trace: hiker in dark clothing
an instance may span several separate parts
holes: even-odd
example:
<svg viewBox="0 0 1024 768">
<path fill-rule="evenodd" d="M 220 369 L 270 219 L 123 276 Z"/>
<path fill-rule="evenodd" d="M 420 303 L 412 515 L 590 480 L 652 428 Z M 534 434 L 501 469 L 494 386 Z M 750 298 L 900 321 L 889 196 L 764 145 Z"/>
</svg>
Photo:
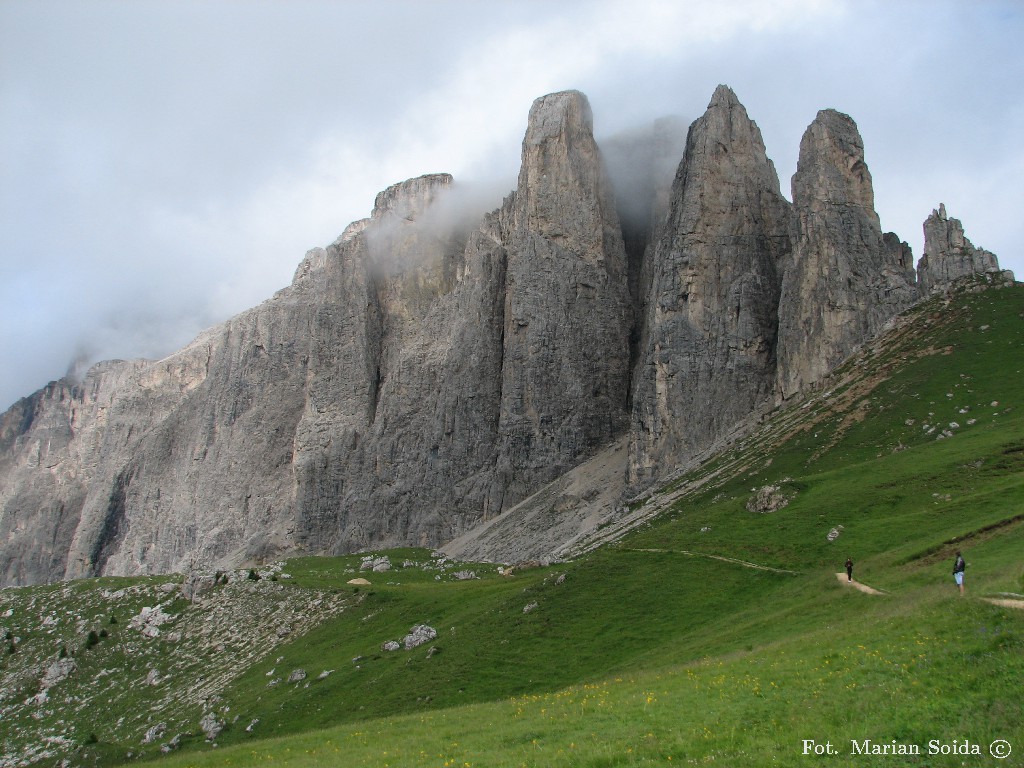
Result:
<svg viewBox="0 0 1024 768">
<path fill-rule="evenodd" d="M 848 582 L 852 582 L 853 563 L 852 559 L 848 557 L 845 563 L 845 566 L 848 577 Z"/>
<path fill-rule="evenodd" d="M 960 551 L 956 551 L 956 560 L 954 565 L 953 574 L 955 581 L 959 588 L 960 594 L 964 595 L 964 573 L 966 565 L 964 560 Z"/>
</svg>

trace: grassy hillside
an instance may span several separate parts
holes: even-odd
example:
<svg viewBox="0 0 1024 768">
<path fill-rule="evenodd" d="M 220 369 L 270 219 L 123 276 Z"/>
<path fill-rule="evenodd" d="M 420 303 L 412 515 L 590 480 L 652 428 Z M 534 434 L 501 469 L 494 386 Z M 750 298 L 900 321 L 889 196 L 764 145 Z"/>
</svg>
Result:
<svg viewBox="0 0 1024 768">
<path fill-rule="evenodd" d="M 523 766 L 600 766 L 722 763 L 733 765 L 1024 765 L 1024 610 L 983 600 L 1024 598 L 1024 287 L 967 292 L 922 304 L 882 342 L 867 348 L 820 389 L 770 414 L 760 429 L 664 492 L 661 513 L 620 540 L 571 562 L 501 575 L 495 566 L 444 563 L 419 549 L 388 553 L 395 568 L 385 573 L 359 572 L 360 557 L 293 560 L 252 582 L 243 572 L 193 605 L 162 588 L 170 580 L 108 581 L 0 591 L 0 627 L 19 641 L 0 663 L 1 755 L 28 754 L 27 739 L 58 741 L 33 753 L 46 765 L 65 755 L 77 766 L 151 758 L 166 766 Z M 157 638 L 143 638 L 127 619 L 159 601 L 172 617 Z M 49 703 L 29 703 L 63 644 L 76 670 L 48 690 Z M 412 650 L 382 650 L 421 623 L 436 629 L 437 638 Z M 867 595 L 835 579 L 847 555 L 855 559 L 855 578 L 885 593 Z M 950 572 L 958 547 L 967 558 L 967 597 L 958 596 Z M 921 749 L 921 755 L 851 754 L 870 748 Z M 1006 760 L 992 758 L 989 745 L 1002 738 L 1013 750 Z M 199 725 L 203 717 L 221 729 L 208 740 Z M 90 644 L 87 632 L 100 626 L 108 635 Z M 814 755 L 828 742 L 836 756 Z M 456 579 L 459 570 L 474 570 L 476 578 Z M 361 574 L 370 586 L 346 583 Z"/>
</svg>

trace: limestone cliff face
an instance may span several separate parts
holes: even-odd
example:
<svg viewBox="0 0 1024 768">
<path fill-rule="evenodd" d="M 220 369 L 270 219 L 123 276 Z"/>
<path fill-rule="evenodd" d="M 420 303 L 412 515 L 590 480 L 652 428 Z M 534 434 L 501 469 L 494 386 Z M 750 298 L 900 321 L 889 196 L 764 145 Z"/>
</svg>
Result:
<svg viewBox="0 0 1024 768">
<path fill-rule="evenodd" d="M 621 237 L 592 129 L 589 106 L 582 94 L 571 92 L 547 96 L 534 103 L 526 133 L 519 187 L 503 206 L 465 233 L 437 227 L 430 208 L 452 180 L 443 174 L 407 182 L 380 195 L 371 220 L 357 236 L 339 246 L 326 279 L 347 285 L 337 306 L 348 308 L 344 329 L 319 328 L 314 334 L 326 354 L 311 357 L 309 392 L 319 405 L 300 422 L 296 468 L 298 544 L 310 551 L 406 544 L 437 545 L 514 504 L 625 428 L 629 315 Z M 356 397 L 337 397 L 353 386 Z"/>
<path fill-rule="evenodd" d="M 100 448 L 114 393 L 137 374 L 141 363 L 110 361 L 93 367 L 82 381 L 60 380 L 19 401 L 0 418 L 0 548 L 0 583 L 37 583 L 63 575 L 68 562 L 71 545 L 91 483 L 102 459 Z"/>
<path fill-rule="evenodd" d="M 720 86 L 703 116 L 691 126 L 671 189 L 659 173 L 675 140 L 640 149 L 634 198 L 615 197 L 593 130 L 587 97 L 573 91 L 543 96 L 530 111 L 518 184 L 500 208 L 471 223 L 456 223 L 444 212 L 454 181 L 446 174 L 431 174 L 394 185 L 378 195 L 371 216 L 351 224 L 333 244 L 307 252 L 290 284 L 266 302 L 209 330 L 164 361 L 101 362 L 81 379 L 56 381 L 0 415 L 0 584 L 25 584 L 98 574 L 138 574 L 233 566 L 294 553 L 327 553 L 397 545 L 439 546 L 508 511 L 485 537 L 492 552 L 538 552 L 530 543 L 501 548 L 500 540 L 549 528 L 570 537 L 576 524 L 594 525 L 628 487 L 652 482 L 715 441 L 758 406 L 817 381 L 917 296 L 909 246 L 880 230 L 860 137 L 851 119 L 834 111 L 822 111 L 804 136 L 791 206 L 783 197 L 759 132 L 732 91 Z M 928 220 L 921 283 L 928 288 L 994 266 L 994 257 L 969 245 L 959 224 L 941 209 Z M 600 474 L 629 466 L 611 483 Z"/>
<path fill-rule="evenodd" d="M 247 553 L 259 554 L 268 542 L 285 538 L 291 514 L 292 481 L 290 475 L 295 429 L 304 407 L 303 383 L 309 342 L 304 334 L 315 306 L 297 291 L 289 290 L 209 331 L 179 353 L 141 368 L 133 379 L 114 392 L 106 425 L 101 434 L 99 466 L 91 478 L 81 518 L 74 537 L 65 575 L 71 577 L 103 573 L 130 574 L 186 569 L 198 565 L 213 565 Z"/>
<path fill-rule="evenodd" d="M 784 268 L 780 308 L 778 354 L 780 394 L 785 398 L 820 379 L 917 297 L 908 249 L 895 236 L 884 239 L 874 205 L 872 179 L 864 158 L 863 142 L 852 118 L 833 110 L 821 110 L 801 140 L 797 171 L 792 180 L 793 203 L 797 214 L 794 251 Z"/>
<path fill-rule="evenodd" d="M 452 182 L 447 175 L 434 175 L 393 187 L 379 200 L 371 221 L 359 235 L 328 249 L 327 293 L 335 297 L 310 335 L 317 340 L 307 381 L 308 401 L 296 438 L 296 536 L 302 549 L 319 552 L 379 545 L 435 545 L 501 505 L 502 489 L 493 484 L 502 362 L 502 303 L 506 254 L 493 215 L 471 233 L 441 232 L 428 219 L 430 207 Z"/>
<path fill-rule="evenodd" d="M 965 236 L 963 226 L 958 219 L 948 217 L 943 203 L 925 221 L 923 226 L 925 239 L 924 252 L 917 266 L 919 289 L 923 295 L 968 275 L 998 273 L 1000 269 L 996 256 L 987 250 L 975 248 Z"/>
<path fill-rule="evenodd" d="M 592 117 L 587 99 L 579 92 L 566 92 L 539 98 L 533 105 L 523 150 L 518 188 L 505 210 L 508 245 L 504 314 L 504 359 L 502 373 L 499 469 L 512 501 L 568 470 L 579 456 L 625 430 L 626 404 L 629 380 L 629 332 L 632 320 L 627 283 L 626 257 L 612 192 L 592 131 Z"/>
<path fill-rule="evenodd" d="M 791 249 L 791 206 L 780 194 L 777 173 L 766 155 L 760 131 L 729 88 L 718 87 L 704 115 L 690 127 L 683 161 L 672 189 L 670 213 L 649 265 L 651 285 L 634 387 L 629 466 L 631 484 L 656 476 L 671 459 L 687 456 L 705 446 L 774 393 L 777 320 L 781 276 L 778 265 Z"/>
<path fill-rule="evenodd" d="M 27 583 L 100 573 L 131 574 L 227 565 L 301 551 L 317 553 L 406 544 L 436 546 L 519 500 L 625 429 L 630 315 L 622 240 L 585 96 L 572 92 L 541 98 L 530 113 L 519 187 L 502 208 L 468 227 L 454 226 L 437 212 L 453 182 L 448 174 L 432 174 L 395 185 L 379 194 L 370 218 L 354 223 L 333 245 L 308 252 L 291 285 L 261 305 L 209 330 L 189 346 L 163 361 L 108 364 L 95 368 L 81 385 L 59 381 L 5 413 L 0 431 L 4 477 L 0 511 L 4 582 Z"/>
</svg>

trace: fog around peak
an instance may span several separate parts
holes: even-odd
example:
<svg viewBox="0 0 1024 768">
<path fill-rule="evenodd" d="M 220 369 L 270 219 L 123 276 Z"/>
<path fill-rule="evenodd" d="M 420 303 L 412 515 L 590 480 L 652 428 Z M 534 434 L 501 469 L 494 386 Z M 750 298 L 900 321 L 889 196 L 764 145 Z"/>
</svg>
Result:
<svg viewBox="0 0 1024 768">
<path fill-rule="evenodd" d="M 976 246 L 995 252 L 1003 266 L 1024 275 L 1021 173 L 1024 169 L 1024 110 L 1013 97 L 1024 75 L 1024 7 L 1010 0 L 981 3 L 799 0 L 519 2 L 266 2 L 247 0 L 231 3 L 89 0 L 7 0 L 0 5 L 0 378 L 0 409 L 93 359 L 165 356 L 213 324 L 258 303 L 289 283 L 306 250 L 333 242 L 351 221 L 369 216 L 376 194 L 388 185 L 435 170 L 454 174 L 450 211 L 461 218 L 491 210 L 515 187 L 521 144 L 531 103 L 544 93 L 575 88 L 587 95 L 612 179 L 625 191 L 636 169 L 619 139 L 666 115 L 700 116 L 719 83 L 729 84 L 760 129 L 787 196 L 802 133 L 820 108 L 833 107 L 854 117 L 862 134 L 883 230 L 893 230 L 921 256 L 923 220 L 942 202 Z"/>
<path fill-rule="evenodd" d="M 643 229 L 651 225 L 652 206 L 659 190 L 666 193 L 671 186 L 683 156 L 690 121 L 676 114 L 625 129 L 605 138 L 596 137 L 615 193 L 619 217 L 624 228 Z"/>
</svg>

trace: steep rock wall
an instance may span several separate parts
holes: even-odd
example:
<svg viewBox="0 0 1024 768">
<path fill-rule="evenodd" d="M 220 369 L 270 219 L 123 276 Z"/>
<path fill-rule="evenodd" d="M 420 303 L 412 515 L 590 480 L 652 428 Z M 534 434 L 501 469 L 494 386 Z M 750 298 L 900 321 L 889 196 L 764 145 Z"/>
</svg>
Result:
<svg viewBox="0 0 1024 768">
<path fill-rule="evenodd" d="M 21 584 L 97 574 L 131 574 L 232 566 L 298 552 L 325 553 L 397 545 L 436 546 L 514 509 L 486 530 L 487 552 L 540 552 L 530 541 L 505 546 L 504 538 L 597 525 L 627 483 L 651 483 L 714 442 L 757 406 L 815 382 L 917 296 L 909 246 L 880 230 L 859 134 L 848 116 L 824 110 L 804 135 L 792 206 L 784 200 L 757 128 L 729 88 L 718 88 L 704 116 L 693 124 L 671 190 L 658 173 L 674 140 L 640 151 L 639 209 L 623 228 L 584 95 L 571 91 L 542 97 L 530 109 L 518 186 L 498 209 L 467 225 L 444 213 L 453 181 L 447 174 L 430 174 L 395 185 L 378 195 L 371 217 L 352 223 L 335 243 L 306 253 L 290 285 L 268 301 L 209 330 L 164 361 L 101 362 L 83 378 L 56 381 L 0 416 L 0 583 Z M 923 284 L 937 285 L 971 271 L 991 271 L 995 259 L 971 250 L 960 226 L 940 209 L 928 222 Z M 612 483 L 598 476 L 613 466 L 630 468 Z"/>
<path fill-rule="evenodd" d="M 968 275 L 996 273 L 1000 271 L 997 257 L 988 251 L 974 247 L 970 240 L 966 238 L 961 222 L 955 218 L 948 217 L 943 203 L 924 221 L 924 252 L 917 266 L 919 289 L 923 295 Z"/>
<path fill-rule="evenodd" d="M 628 290 L 626 256 L 611 188 L 594 138 L 590 106 L 584 94 L 573 91 L 544 96 L 533 104 L 524 145 L 517 191 L 505 207 L 508 251 L 505 291 L 499 473 L 509 492 L 505 504 L 513 503 L 570 468 L 580 456 L 626 429 L 626 408 L 629 380 L 629 335 L 632 319 Z"/>
<path fill-rule="evenodd" d="M 318 340 L 307 386 L 313 406 L 304 414 L 298 437 L 296 517 L 300 546 L 312 552 L 401 544 L 433 545 L 472 523 L 501 501 L 502 491 L 492 485 L 500 392 L 502 317 L 505 254 L 493 215 L 470 234 L 437 230 L 429 219 L 429 209 L 452 182 L 447 175 L 434 175 L 391 188 L 378 202 L 373 218 L 359 235 L 329 251 L 328 291 L 337 298 L 328 311 L 341 317 L 327 318 L 311 335 Z"/>
<path fill-rule="evenodd" d="M 0 547 L 0 583 L 34 583 L 62 577 L 67 566 L 71 545 L 92 480 L 97 473 L 102 457 L 101 446 L 115 392 L 134 379 L 143 363 L 109 361 L 93 367 L 81 381 L 62 379 L 19 401 L 0 418 Z"/>
<path fill-rule="evenodd" d="M 116 391 L 101 441 L 102 460 L 90 479 L 89 490 L 72 544 L 65 576 L 73 577 L 102 573 L 126 574 L 184 570 L 201 565 L 212 565 L 264 548 L 266 541 L 284 537 L 292 511 L 291 466 L 295 429 L 303 409 L 308 339 L 304 333 L 316 304 L 300 291 L 289 290 L 211 330 L 174 356 L 142 368 L 135 379 Z M 150 404 L 161 399 L 166 404 L 154 412 Z"/>
<path fill-rule="evenodd" d="M 519 187 L 499 210 L 461 228 L 437 212 L 453 182 L 448 174 L 432 174 L 392 186 L 378 195 L 371 218 L 353 223 L 333 245 L 308 252 L 290 285 L 268 301 L 215 327 L 164 361 L 105 364 L 94 369 L 80 386 L 60 381 L 5 414 L 0 429 L 4 475 L 0 512 L 4 582 L 27 583 L 102 573 L 131 574 L 230 565 L 298 551 L 318 553 L 407 544 L 435 546 L 518 501 L 625 429 L 630 314 L 622 240 L 585 96 L 571 92 L 540 98 L 530 112 Z"/>
<path fill-rule="evenodd" d="M 666 466 L 703 448 L 763 401 L 772 398 L 776 373 L 775 352 L 780 284 L 779 262 L 790 252 L 791 208 L 780 192 L 777 174 L 766 154 L 760 132 L 729 87 L 718 87 L 704 115 L 690 127 L 683 161 L 673 185 L 670 212 L 648 266 L 651 284 L 634 386 L 628 479 L 634 484 L 656 477 Z"/>
<path fill-rule="evenodd" d="M 778 381 L 780 395 L 786 398 L 823 377 L 889 320 L 912 303 L 917 295 L 909 253 L 895 237 L 884 239 L 874 204 L 872 178 L 865 162 L 863 142 L 853 119 L 835 110 L 821 110 L 803 135 L 792 191 L 798 222 L 792 256 L 784 266 L 779 318 Z"/>
</svg>

